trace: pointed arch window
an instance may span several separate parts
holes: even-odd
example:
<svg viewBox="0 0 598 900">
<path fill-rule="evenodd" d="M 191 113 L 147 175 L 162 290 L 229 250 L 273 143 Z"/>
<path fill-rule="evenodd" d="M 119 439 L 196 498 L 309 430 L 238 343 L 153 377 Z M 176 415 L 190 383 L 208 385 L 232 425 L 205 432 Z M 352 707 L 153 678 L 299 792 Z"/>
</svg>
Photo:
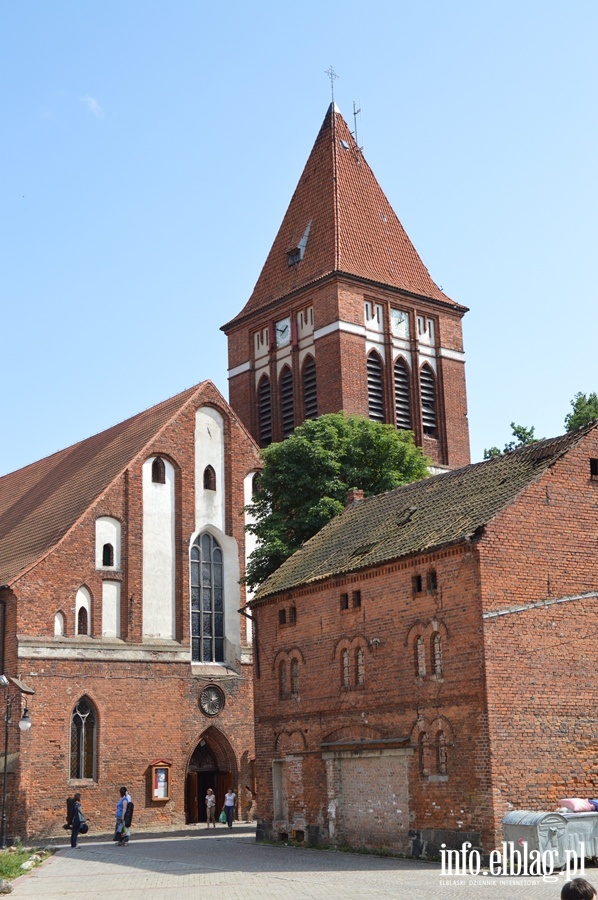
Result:
<svg viewBox="0 0 598 900">
<path fill-rule="evenodd" d="M 55 636 L 63 636 L 65 633 L 65 621 L 63 613 L 59 611 L 55 613 L 54 622 L 54 632 Z"/>
<path fill-rule="evenodd" d="M 436 745 L 437 771 L 438 775 L 442 775 L 446 776 L 448 773 L 448 767 L 447 744 L 446 736 L 443 731 L 439 731 L 436 736 Z"/>
<path fill-rule="evenodd" d="M 192 660 L 196 662 L 224 662 L 224 598 L 223 555 L 219 544 L 212 535 L 205 533 L 196 539 L 191 549 L 191 616 Z"/>
<path fill-rule="evenodd" d="M 279 665 L 278 671 L 279 677 L 279 699 L 283 700 L 287 698 L 287 664 L 285 660 L 282 660 Z"/>
<path fill-rule="evenodd" d="M 411 430 L 412 426 L 409 371 L 406 363 L 400 356 L 395 363 L 394 370 L 395 410 L 397 428 Z"/>
<path fill-rule="evenodd" d="M 104 543 L 102 550 L 102 565 L 105 567 L 114 567 L 114 546 L 110 543 Z"/>
<path fill-rule="evenodd" d="M 270 381 L 267 376 L 263 376 L 258 385 L 258 406 L 259 424 L 260 446 L 268 446 L 272 440 L 272 423 L 271 390 Z"/>
<path fill-rule="evenodd" d="M 293 658 L 291 661 L 291 696 L 295 698 L 299 697 L 299 662 L 297 658 Z"/>
<path fill-rule="evenodd" d="M 314 358 L 310 356 L 306 359 L 303 368 L 303 385 L 304 419 L 316 419 L 318 414 L 317 393 L 316 370 L 316 364 Z"/>
<path fill-rule="evenodd" d="M 369 418 L 375 421 L 381 422 L 385 422 L 384 392 L 383 377 L 383 368 L 380 356 L 373 350 L 367 357 L 368 411 Z"/>
<path fill-rule="evenodd" d="M 420 772 L 423 776 L 429 776 L 429 741 L 427 733 L 424 732 L 420 734 L 418 743 Z"/>
<path fill-rule="evenodd" d="M 281 422 L 283 438 L 287 437 L 294 431 L 294 408 L 293 379 L 291 370 L 285 366 L 280 381 Z"/>
<path fill-rule="evenodd" d="M 165 463 L 160 457 L 156 457 L 152 463 L 152 482 L 154 483 L 165 484 Z"/>
<path fill-rule="evenodd" d="M 443 676 L 442 636 L 439 633 L 435 633 L 432 639 L 432 661 L 434 673 L 437 677 Z"/>
<path fill-rule="evenodd" d="M 356 673 L 356 685 L 360 686 L 365 683 L 365 655 L 363 647 L 358 647 L 355 653 Z"/>
<path fill-rule="evenodd" d="M 436 436 L 437 432 L 437 412 L 436 381 L 434 373 L 429 365 L 425 364 L 422 368 L 420 374 L 422 414 L 423 429 L 425 434 L 432 436 Z"/>
<path fill-rule="evenodd" d="M 77 635 L 88 635 L 88 614 L 87 609 L 83 606 L 81 606 L 78 611 L 77 618 Z"/>
<path fill-rule="evenodd" d="M 415 653 L 416 675 L 422 677 L 426 675 L 425 645 L 424 639 L 421 635 L 417 637 L 415 645 Z"/>
<path fill-rule="evenodd" d="M 88 697 L 82 697 L 76 705 L 71 717 L 70 760 L 70 779 L 94 779 L 96 770 L 96 725 L 97 719 L 94 706 Z"/>
<path fill-rule="evenodd" d="M 341 656 L 341 683 L 343 688 L 346 689 L 350 687 L 350 655 L 348 649 L 343 649 Z"/>
<path fill-rule="evenodd" d="M 203 485 L 205 490 L 216 491 L 216 475 L 215 471 L 211 465 L 209 465 L 204 469 L 203 478 Z"/>
</svg>

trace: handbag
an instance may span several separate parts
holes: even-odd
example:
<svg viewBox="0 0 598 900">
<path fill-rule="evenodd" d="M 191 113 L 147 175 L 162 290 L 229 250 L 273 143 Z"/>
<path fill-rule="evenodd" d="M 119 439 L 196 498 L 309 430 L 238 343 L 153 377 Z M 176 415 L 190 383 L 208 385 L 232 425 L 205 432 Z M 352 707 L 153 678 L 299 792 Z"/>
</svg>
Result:
<svg viewBox="0 0 598 900">
<path fill-rule="evenodd" d="M 80 834 L 87 834 L 89 830 L 89 827 L 87 823 L 83 823 L 80 828 L 79 831 Z"/>
<path fill-rule="evenodd" d="M 219 822 L 223 824 L 227 824 L 227 817 L 224 809 L 223 808 L 219 816 Z"/>
</svg>

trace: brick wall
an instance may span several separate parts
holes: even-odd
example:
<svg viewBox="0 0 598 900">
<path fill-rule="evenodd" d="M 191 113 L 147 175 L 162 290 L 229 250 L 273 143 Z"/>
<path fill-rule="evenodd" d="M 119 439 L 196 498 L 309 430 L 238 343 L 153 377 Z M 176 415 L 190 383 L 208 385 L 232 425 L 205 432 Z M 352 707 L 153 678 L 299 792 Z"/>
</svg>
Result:
<svg viewBox="0 0 598 900">
<path fill-rule="evenodd" d="M 189 541 L 195 529 L 195 409 L 212 404 L 225 419 L 226 494 L 226 532 L 238 541 L 240 574 L 244 572 L 243 479 L 247 473 L 259 468 L 259 455 L 251 439 L 210 383 L 204 385 L 195 398 L 124 471 L 48 555 L 16 582 L 7 597 L 6 672 L 17 674 L 36 691 L 29 703 L 33 726 L 26 735 L 11 732 L 11 746 L 20 751 L 17 773 L 9 776 L 8 834 L 25 836 L 55 834 L 62 827 L 65 798 L 78 789 L 92 830 L 110 830 L 120 785 L 126 782 L 135 802 L 135 828 L 185 824 L 185 777 L 191 756 L 202 738 L 213 748 L 221 766 L 232 759 L 231 777 L 239 794 L 239 808 L 243 814 L 250 806 L 254 756 L 252 666 L 237 661 L 232 671 L 218 665 L 190 666 Z M 158 642 L 142 638 L 142 503 L 141 470 L 144 461 L 156 453 L 170 460 L 176 471 L 176 598 L 177 642 Z M 97 771 L 94 780 L 74 781 L 70 778 L 70 720 L 75 704 L 84 694 L 91 699 L 97 714 Z M 95 570 L 95 519 L 105 515 L 119 519 L 122 530 L 122 570 Z M 121 581 L 121 639 L 102 639 L 102 578 Z M 161 757 L 172 761 L 171 799 L 163 804 L 151 801 L 148 765 Z M 75 636 L 75 596 L 83 584 L 91 594 L 90 636 Z M 216 682 L 225 693 L 225 709 L 215 718 L 205 717 L 198 704 L 202 688 Z M 54 615 L 62 610 L 65 622 L 65 637 L 54 638 Z M 228 598 L 229 603 L 245 602 L 243 587 L 239 597 Z M 245 645 L 245 619 L 241 618 L 241 646 Z"/>
</svg>

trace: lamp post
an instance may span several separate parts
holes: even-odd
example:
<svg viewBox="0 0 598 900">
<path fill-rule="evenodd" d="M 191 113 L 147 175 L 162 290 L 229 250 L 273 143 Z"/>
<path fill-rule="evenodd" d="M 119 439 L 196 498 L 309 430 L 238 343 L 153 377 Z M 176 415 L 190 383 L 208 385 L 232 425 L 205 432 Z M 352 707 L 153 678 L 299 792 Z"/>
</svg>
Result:
<svg viewBox="0 0 598 900">
<path fill-rule="evenodd" d="M 16 684 L 19 689 L 22 693 L 33 693 L 33 690 L 29 688 L 17 679 L 9 679 L 4 675 L 0 675 L 0 683 L 5 689 L 6 702 L 5 717 L 3 780 L 2 807 L 0 830 L 0 849 L 6 849 L 6 809 L 7 787 L 8 752 L 9 725 L 12 724 L 12 710 L 13 698 L 11 698 L 7 691 L 11 681 Z M 31 727 L 31 721 L 29 711 L 26 705 L 18 724 L 18 726 L 21 732 L 27 732 Z"/>
</svg>

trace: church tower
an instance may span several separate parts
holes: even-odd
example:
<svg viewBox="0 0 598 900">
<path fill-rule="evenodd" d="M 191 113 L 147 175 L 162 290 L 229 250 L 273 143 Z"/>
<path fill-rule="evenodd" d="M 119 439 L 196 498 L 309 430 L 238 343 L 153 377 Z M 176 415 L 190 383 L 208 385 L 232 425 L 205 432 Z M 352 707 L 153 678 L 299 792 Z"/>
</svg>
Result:
<svg viewBox="0 0 598 900">
<path fill-rule="evenodd" d="M 335 103 L 329 108 L 306 165 L 250 299 L 240 313 L 222 328 L 228 339 L 230 404 L 261 447 L 284 438 L 303 420 L 342 410 L 414 431 L 416 441 L 437 466 L 454 468 L 470 462 L 461 320 L 467 309 L 448 298 L 434 283 L 375 178 Z"/>
</svg>

